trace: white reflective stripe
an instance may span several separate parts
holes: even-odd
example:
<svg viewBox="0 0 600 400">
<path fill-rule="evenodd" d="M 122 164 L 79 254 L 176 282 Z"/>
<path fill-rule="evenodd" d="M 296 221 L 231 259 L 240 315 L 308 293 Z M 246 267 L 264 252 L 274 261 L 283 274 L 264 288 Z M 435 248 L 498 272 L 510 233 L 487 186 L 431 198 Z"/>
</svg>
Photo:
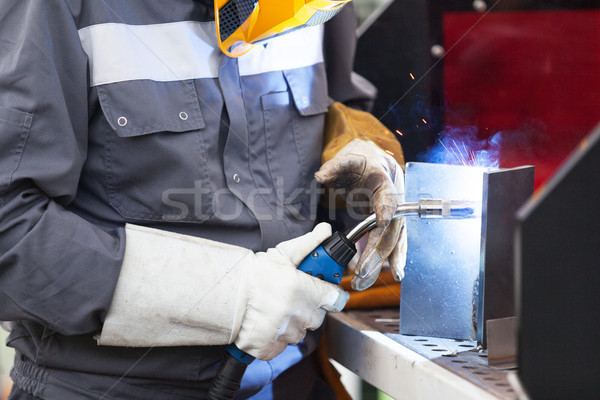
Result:
<svg viewBox="0 0 600 400">
<path fill-rule="evenodd" d="M 92 86 L 131 80 L 146 79 L 158 81 L 175 81 L 187 79 L 212 78 L 218 77 L 219 65 L 223 55 L 217 46 L 214 22 L 198 22 L 185 21 L 172 23 L 149 25 L 131 25 L 116 23 L 110 23 L 94 25 L 78 30 L 82 46 L 89 59 Z M 239 67 L 240 75 L 251 75 L 272 71 L 310 66 L 323 61 L 322 47 L 321 43 L 323 30 L 321 25 L 302 29 L 270 40 L 258 45 L 247 54 L 239 58 Z"/>
<path fill-rule="evenodd" d="M 304 67 L 323 62 L 322 40 L 323 32 L 322 24 L 317 26 L 307 27 L 272 39 L 256 45 L 251 51 L 239 58 L 239 70 L 241 76 L 257 74 L 264 72 L 290 69 Z"/>
<path fill-rule="evenodd" d="M 221 53 L 216 44 L 214 32 L 214 22 L 202 23 L 185 21 L 173 23 L 150 25 L 129 25 L 117 23 L 110 23 L 94 25 L 78 30 L 82 45 L 89 58 L 92 86 L 129 80 L 148 79 L 159 81 L 174 81 L 186 79 L 217 77 Z"/>
</svg>

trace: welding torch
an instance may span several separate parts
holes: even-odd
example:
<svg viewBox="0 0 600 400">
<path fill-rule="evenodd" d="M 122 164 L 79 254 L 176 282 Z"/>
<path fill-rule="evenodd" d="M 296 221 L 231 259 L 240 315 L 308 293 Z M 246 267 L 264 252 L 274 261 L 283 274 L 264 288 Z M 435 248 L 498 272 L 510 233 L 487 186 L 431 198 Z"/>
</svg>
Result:
<svg viewBox="0 0 600 400">
<path fill-rule="evenodd" d="M 347 234 L 337 231 L 314 250 L 303 260 L 298 269 L 310 275 L 333 284 L 339 284 L 345 268 L 357 252 L 356 245 L 360 238 L 376 226 L 376 215 L 372 214 L 359 223 Z M 209 400 L 226 400 L 233 399 L 240 386 L 243 375 L 247 367 L 255 358 L 239 349 L 234 343 L 226 346 L 226 354 L 214 379 L 209 390 L 208 396 Z M 409 216 L 417 216 L 421 218 L 468 218 L 476 216 L 476 202 L 457 200 L 435 199 L 421 199 L 417 202 L 407 202 L 399 204 L 394 214 L 393 219 Z"/>
</svg>

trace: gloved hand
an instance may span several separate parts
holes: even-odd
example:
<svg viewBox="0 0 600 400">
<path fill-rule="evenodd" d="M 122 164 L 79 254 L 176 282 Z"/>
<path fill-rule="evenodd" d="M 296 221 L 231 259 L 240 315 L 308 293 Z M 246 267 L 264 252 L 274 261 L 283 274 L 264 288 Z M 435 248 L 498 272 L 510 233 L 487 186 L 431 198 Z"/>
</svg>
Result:
<svg viewBox="0 0 600 400">
<path fill-rule="evenodd" d="M 270 360 L 285 349 L 288 344 L 295 344 L 304 338 L 307 329 L 314 330 L 321 326 L 325 315 L 325 310 L 336 312 L 341 311 L 349 299 L 349 294 L 338 287 L 310 276 L 296 269 L 308 254 L 332 234 L 330 224 L 321 223 L 312 232 L 298 238 L 283 242 L 266 252 L 254 254 L 247 259 L 246 288 L 246 309 L 235 344 L 242 350 L 262 360 Z"/>
<path fill-rule="evenodd" d="M 369 232 L 366 245 L 355 268 L 352 289 L 363 290 L 371 286 L 377 278 L 382 267 L 383 262 L 387 257 L 395 279 L 400 280 L 404 277 L 407 245 L 405 218 L 392 220 L 397 204 L 404 202 L 404 172 L 394 158 L 371 142 L 359 139 L 353 139 L 338 152 L 333 158 L 322 165 L 315 175 L 317 181 L 332 188 L 346 188 L 345 199 L 349 207 L 366 196 L 370 199 L 368 209 L 358 210 L 364 213 L 376 213 L 377 226 Z"/>
<path fill-rule="evenodd" d="M 296 269 L 305 257 L 324 240 L 332 235 L 330 224 L 320 224 L 305 235 L 282 243 L 264 252 L 256 253 L 241 247 L 134 225 L 127 225 L 125 257 L 111 305 L 97 342 L 101 345 L 137 347 L 228 344 L 234 341 L 240 349 L 260 359 L 269 360 L 284 350 L 287 344 L 295 344 L 304 338 L 307 329 L 314 330 L 322 324 L 326 310 L 341 311 L 349 297 L 348 293 L 336 286 L 312 277 Z"/>
</svg>

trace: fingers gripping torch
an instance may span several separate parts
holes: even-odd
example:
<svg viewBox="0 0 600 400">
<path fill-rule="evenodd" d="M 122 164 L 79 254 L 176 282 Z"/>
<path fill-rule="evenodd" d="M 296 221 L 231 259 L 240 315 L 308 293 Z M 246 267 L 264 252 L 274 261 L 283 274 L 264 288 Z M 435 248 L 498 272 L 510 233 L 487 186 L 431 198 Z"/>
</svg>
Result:
<svg viewBox="0 0 600 400">
<path fill-rule="evenodd" d="M 361 237 L 376 226 L 376 215 L 372 214 L 362 221 L 346 235 L 338 231 L 309 254 L 299 266 L 298 269 L 308 274 L 333 284 L 339 284 L 345 268 L 357 252 L 355 244 Z M 243 375 L 248 365 L 253 361 L 254 357 L 244 352 L 233 343 L 228 345 L 225 357 L 209 390 L 208 396 L 209 400 L 224 400 L 233 399 L 240 386 Z M 457 200 L 422 199 L 418 202 L 401 203 L 397 208 L 393 218 L 415 215 L 421 218 L 467 218 L 475 216 L 475 207 L 473 202 Z"/>
</svg>

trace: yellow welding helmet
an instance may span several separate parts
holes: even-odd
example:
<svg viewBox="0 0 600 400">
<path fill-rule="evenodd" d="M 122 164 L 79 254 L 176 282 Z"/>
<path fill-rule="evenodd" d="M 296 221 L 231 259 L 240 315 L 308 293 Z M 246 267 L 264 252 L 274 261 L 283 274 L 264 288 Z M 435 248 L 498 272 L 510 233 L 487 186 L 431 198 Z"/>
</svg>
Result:
<svg viewBox="0 0 600 400">
<path fill-rule="evenodd" d="M 303 27 L 316 25 L 324 23 L 340 11 L 343 6 L 351 0 L 214 0 L 216 29 L 220 49 L 230 57 L 238 57 L 251 49 L 253 44 Z"/>
</svg>

